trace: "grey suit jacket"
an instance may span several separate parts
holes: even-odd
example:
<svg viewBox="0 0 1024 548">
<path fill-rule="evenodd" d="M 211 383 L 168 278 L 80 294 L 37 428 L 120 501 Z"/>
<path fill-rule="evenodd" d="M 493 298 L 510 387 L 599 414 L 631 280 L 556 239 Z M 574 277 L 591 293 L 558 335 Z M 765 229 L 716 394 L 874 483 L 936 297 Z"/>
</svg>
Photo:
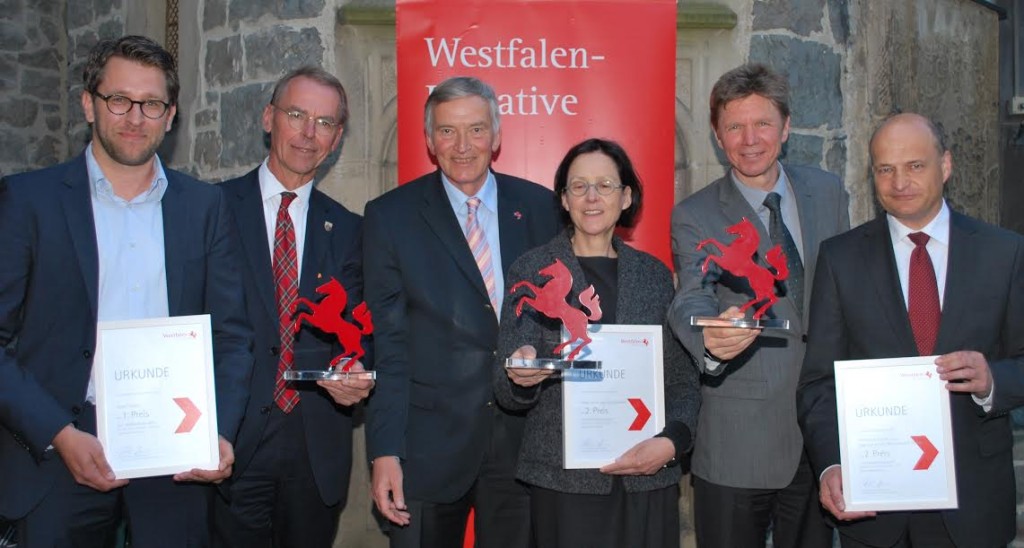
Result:
<svg viewBox="0 0 1024 548">
<path fill-rule="evenodd" d="M 716 316 L 731 306 L 741 306 L 754 296 L 746 278 L 739 278 L 712 265 L 705 277 L 700 268 L 708 253 L 695 250 L 699 241 L 712 237 L 727 245 L 733 238 L 724 231 L 745 217 L 756 224 L 761 239 L 755 259 L 761 265 L 771 244 L 768 232 L 728 175 L 677 204 L 672 213 L 672 245 L 679 287 L 669 312 L 669 323 L 702 372 L 702 406 L 698 423 L 692 465 L 693 473 L 709 482 L 730 487 L 772 489 L 782 488 L 792 480 L 802 453 L 802 437 L 798 427 L 794 395 L 805 348 L 806 315 L 800 316 L 796 304 L 788 297 L 782 297 L 768 312 L 768 316 L 790 321 L 790 330 L 765 330 L 746 351 L 710 372 L 705 367 L 702 329 L 688 325 L 690 316 Z M 849 229 L 848 197 L 839 179 L 835 175 L 810 167 L 784 166 L 797 203 L 804 248 L 805 283 L 812 280 L 820 241 Z M 805 310 L 810 288 L 805 288 Z"/>
</svg>

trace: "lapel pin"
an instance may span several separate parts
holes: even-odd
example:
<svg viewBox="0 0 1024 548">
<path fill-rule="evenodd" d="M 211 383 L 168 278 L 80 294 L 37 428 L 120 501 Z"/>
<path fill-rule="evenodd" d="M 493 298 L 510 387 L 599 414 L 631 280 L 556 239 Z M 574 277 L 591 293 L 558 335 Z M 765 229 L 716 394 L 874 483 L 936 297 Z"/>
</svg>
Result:
<svg viewBox="0 0 1024 548">
<path fill-rule="evenodd" d="M 320 273 L 318 272 L 316 276 L 317 280 L 322 279 L 322 273 Z"/>
<path fill-rule="evenodd" d="M 517 221 L 522 219 L 522 214 L 521 212 L 517 210 L 518 211 L 514 211 L 513 215 Z"/>
<path fill-rule="evenodd" d="M 325 221 L 324 223 L 324 227 L 325 231 L 330 232 L 332 231 L 333 227 L 333 223 L 329 221 Z"/>
</svg>

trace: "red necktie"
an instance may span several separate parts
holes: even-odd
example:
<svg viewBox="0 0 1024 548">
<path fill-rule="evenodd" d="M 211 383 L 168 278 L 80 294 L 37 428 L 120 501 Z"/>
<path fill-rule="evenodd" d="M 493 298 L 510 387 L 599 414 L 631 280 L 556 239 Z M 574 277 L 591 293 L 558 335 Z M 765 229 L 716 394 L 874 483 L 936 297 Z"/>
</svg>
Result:
<svg viewBox="0 0 1024 548">
<path fill-rule="evenodd" d="M 274 402 L 286 413 L 290 412 L 299 401 L 299 393 L 288 385 L 282 374 L 292 367 L 294 359 L 291 309 L 297 297 L 298 290 L 297 257 L 294 227 L 287 208 L 296 197 L 294 192 L 282 192 L 281 202 L 277 215 L 274 242 L 273 271 L 275 280 L 276 296 L 279 320 L 280 348 L 279 361 L 274 394 Z"/>
<path fill-rule="evenodd" d="M 935 271 L 926 247 L 930 237 L 924 233 L 919 232 L 908 235 L 916 246 L 910 258 L 908 312 L 919 354 L 923 356 L 931 355 L 934 351 L 937 337 L 941 312 Z"/>
</svg>

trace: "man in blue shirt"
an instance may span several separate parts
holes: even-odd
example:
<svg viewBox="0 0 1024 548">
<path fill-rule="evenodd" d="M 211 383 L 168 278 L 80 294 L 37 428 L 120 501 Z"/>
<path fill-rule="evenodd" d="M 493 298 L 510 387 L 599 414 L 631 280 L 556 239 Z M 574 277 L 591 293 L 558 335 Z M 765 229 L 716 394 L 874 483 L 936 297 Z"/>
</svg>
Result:
<svg viewBox="0 0 1024 548">
<path fill-rule="evenodd" d="M 141 546 L 207 546 L 208 482 L 219 482 L 230 475 L 234 458 L 232 444 L 242 416 L 252 364 L 250 330 L 245 321 L 241 288 L 237 285 L 236 240 L 220 190 L 164 167 L 155 153 L 174 118 L 179 85 L 173 57 L 147 37 L 129 36 L 96 44 L 86 64 L 81 104 L 92 131 L 92 141 L 81 155 L 67 163 L 0 180 L 0 334 L 0 499 L 0 516 L 18 520 L 19 546 L 109 546 L 121 519 L 127 516 L 133 544 Z M 173 476 L 127 480 L 115 478 L 96 435 L 95 393 L 92 372 L 97 322 L 208 313 L 212 319 L 220 458 L 217 470 L 191 470 Z"/>
<path fill-rule="evenodd" d="M 529 181 L 491 171 L 491 162 L 501 143 L 499 108 L 492 88 L 476 78 L 456 77 L 442 82 L 431 93 L 424 108 L 426 145 L 438 168 L 368 203 L 364 213 L 364 274 L 367 302 L 374 315 L 374 368 L 379 376 L 374 395 L 368 400 L 367 437 L 375 505 L 389 521 L 391 548 L 447 547 L 461 545 L 469 510 L 474 507 L 477 546 L 517 548 L 529 546 L 529 500 L 524 486 L 513 478 L 525 418 L 494 405 L 491 374 L 497 344 L 498 312 L 504 292 L 503 273 L 523 252 L 548 241 L 558 229 L 556 199 L 550 191 Z M 471 249 L 468 237 L 479 235 Z"/>
</svg>

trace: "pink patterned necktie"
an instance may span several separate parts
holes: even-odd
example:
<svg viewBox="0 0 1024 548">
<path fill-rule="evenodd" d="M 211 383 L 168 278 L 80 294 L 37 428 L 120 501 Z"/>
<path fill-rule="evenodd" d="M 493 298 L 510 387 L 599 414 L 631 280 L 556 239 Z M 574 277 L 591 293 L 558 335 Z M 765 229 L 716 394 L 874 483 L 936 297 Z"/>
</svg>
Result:
<svg viewBox="0 0 1024 548">
<path fill-rule="evenodd" d="M 478 197 L 470 197 L 466 203 L 468 212 L 465 230 L 467 241 L 484 281 L 492 307 L 496 315 L 499 314 L 497 307 L 497 297 L 496 286 L 490 249 L 483 231 L 478 221 L 477 211 L 481 201 Z"/>
<path fill-rule="evenodd" d="M 274 400 L 278 407 L 286 413 L 290 412 L 299 401 L 299 393 L 289 386 L 283 376 L 284 372 L 292 368 L 294 357 L 293 343 L 294 335 L 291 329 L 291 309 L 297 297 L 298 289 L 297 257 L 294 226 L 287 209 L 297 195 L 292 192 L 282 192 L 281 203 L 277 215 L 274 242 L 273 270 L 275 282 L 280 338 L 280 353 L 274 393 Z"/>
<path fill-rule="evenodd" d="M 909 273 L 908 312 L 916 344 L 920 355 L 925 356 L 931 355 L 934 351 L 941 315 L 936 276 L 931 259 L 926 247 L 930 237 L 924 233 L 919 232 L 908 235 L 916 246 L 911 255 Z"/>
</svg>

